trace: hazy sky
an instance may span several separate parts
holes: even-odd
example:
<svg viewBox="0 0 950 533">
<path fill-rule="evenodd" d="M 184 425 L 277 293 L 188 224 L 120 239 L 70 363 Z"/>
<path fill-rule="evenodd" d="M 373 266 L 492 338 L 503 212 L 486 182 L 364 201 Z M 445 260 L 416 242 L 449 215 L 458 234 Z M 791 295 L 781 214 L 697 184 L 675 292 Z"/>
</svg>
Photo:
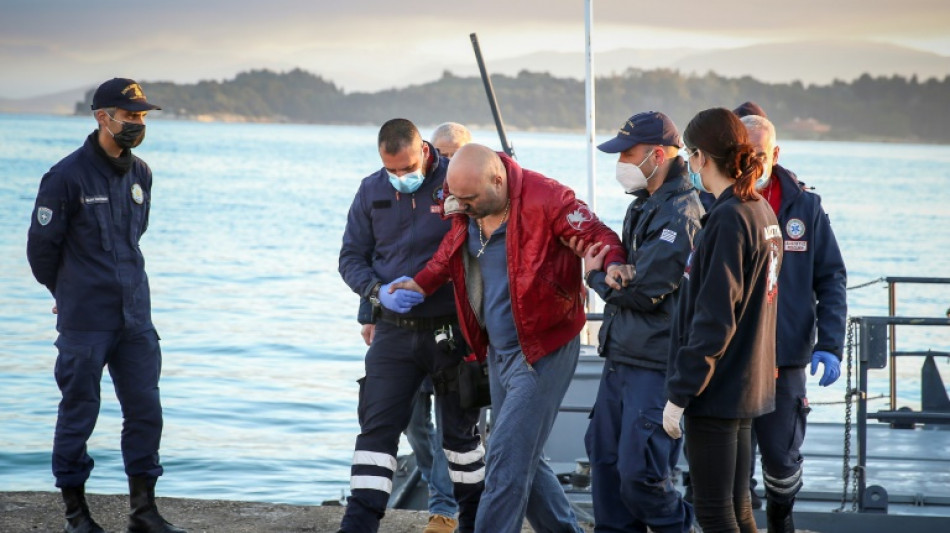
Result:
<svg viewBox="0 0 950 533">
<path fill-rule="evenodd" d="M 584 47 L 584 0 L 481 0 L 470 2 L 395 0 L 169 0 L 142 2 L 110 0 L 0 0 L 0 97 L 27 97 L 93 85 L 114 76 L 182 82 L 230 78 L 244 69 L 267 68 L 278 71 L 298 67 L 324 76 L 348 91 L 398 87 L 431 80 L 445 68 L 464 75 L 476 72 L 468 34 L 477 31 L 486 62 L 539 51 L 581 52 Z M 764 42 L 827 39 L 853 39 L 891 42 L 950 56 L 950 0 L 912 0 L 872 2 L 865 0 L 785 0 L 774 2 L 687 0 L 668 3 L 594 0 L 594 47 L 601 51 L 620 48 L 728 48 Z"/>
</svg>

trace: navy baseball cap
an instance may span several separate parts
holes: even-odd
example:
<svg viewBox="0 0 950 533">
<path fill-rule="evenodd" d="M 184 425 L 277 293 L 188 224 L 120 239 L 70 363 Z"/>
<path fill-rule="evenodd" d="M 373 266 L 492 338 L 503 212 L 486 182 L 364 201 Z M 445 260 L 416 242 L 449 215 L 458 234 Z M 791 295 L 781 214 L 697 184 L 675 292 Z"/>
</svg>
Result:
<svg viewBox="0 0 950 533">
<path fill-rule="evenodd" d="M 128 111 L 139 111 L 158 110 L 162 108 L 148 102 L 140 85 L 133 80 L 124 78 L 114 78 L 101 84 L 94 93 L 91 109 L 95 110 L 104 108 L 115 107 Z"/>
<path fill-rule="evenodd" d="M 764 117 L 762 118 L 767 118 L 766 112 L 757 104 L 751 101 L 747 101 L 737 107 L 732 112 L 740 118 L 751 115 L 756 115 Z"/>
<path fill-rule="evenodd" d="M 606 153 L 618 153 L 623 152 L 638 144 L 649 144 L 667 146 L 683 147 L 681 136 L 672 120 L 661 112 L 651 111 L 637 114 L 631 117 L 623 124 L 614 138 L 599 145 L 598 149 Z"/>
</svg>

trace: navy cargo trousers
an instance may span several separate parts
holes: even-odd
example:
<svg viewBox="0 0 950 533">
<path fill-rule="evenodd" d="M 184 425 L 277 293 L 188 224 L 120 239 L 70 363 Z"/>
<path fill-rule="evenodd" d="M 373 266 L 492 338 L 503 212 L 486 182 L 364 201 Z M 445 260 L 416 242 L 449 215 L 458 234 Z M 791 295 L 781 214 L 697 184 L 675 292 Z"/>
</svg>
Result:
<svg viewBox="0 0 950 533">
<path fill-rule="evenodd" d="M 690 504 L 684 501 L 673 485 L 673 472 L 682 449 L 682 439 L 673 440 L 663 429 L 662 413 L 666 400 L 664 372 L 608 361 L 605 365 L 585 441 L 591 465 L 592 494 L 597 532 L 648 532 L 648 526 L 655 533 L 681 533 L 690 531 L 693 521 L 693 510 Z"/>
<path fill-rule="evenodd" d="M 54 374 L 62 395 L 55 429 L 52 464 L 57 487 L 77 487 L 85 484 L 95 464 L 87 452 L 87 442 L 95 427 L 100 409 L 100 384 L 104 367 L 108 366 L 123 415 L 121 448 L 127 476 L 159 477 L 163 472 L 158 458 L 163 422 L 158 385 L 162 361 L 158 335 L 153 328 L 137 333 L 122 331 L 84 331 L 62 330 L 55 343 L 59 352 L 56 362 Z"/>
<path fill-rule="evenodd" d="M 365 377 L 360 380 L 358 415 L 361 431 L 357 438 L 351 470 L 351 492 L 340 530 L 346 533 L 375 533 L 384 514 L 392 489 L 392 478 L 397 466 L 397 453 L 400 436 L 410 421 L 413 401 L 425 376 L 458 366 L 466 355 L 461 333 L 457 326 L 452 326 L 457 345 L 455 352 L 449 352 L 436 345 L 435 332 L 442 324 L 429 323 L 430 319 L 406 320 L 400 325 L 381 319 L 376 325 L 375 335 L 365 359 Z M 462 409 L 457 391 L 440 394 L 437 386 L 436 397 L 442 419 L 437 422 L 443 429 L 443 446 L 459 507 L 459 533 L 474 532 L 475 516 L 484 486 L 485 454 L 477 428 L 480 408 Z"/>
</svg>

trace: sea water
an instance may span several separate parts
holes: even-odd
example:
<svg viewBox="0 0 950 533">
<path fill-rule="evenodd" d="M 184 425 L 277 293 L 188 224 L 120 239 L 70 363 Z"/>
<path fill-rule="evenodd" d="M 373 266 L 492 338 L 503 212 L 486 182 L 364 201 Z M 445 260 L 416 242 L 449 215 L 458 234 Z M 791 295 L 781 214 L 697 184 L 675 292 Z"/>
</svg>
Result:
<svg viewBox="0 0 950 533">
<path fill-rule="evenodd" d="M 165 423 L 161 452 L 165 473 L 159 485 L 160 495 L 313 504 L 338 497 L 348 488 L 349 468 L 357 427 L 357 384 L 365 351 L 356 317 L 358 299 L 340 279 L 336 266 L 347 211 L 360 180 L 381 166 L 376 147 L 377 127 L 264 124 L 234 124 L 149 120 L 146 142 L 134 152 L 148 162 L 154 173 L 151 219 L 141 244 L 151 282 L 154 322 L 162 338 L 163 368 L 161 386 Z M 0 490 L 55 490 L 49 462 L 59 394 L 53 378 L 55 327 L 51 295 L 33 280 L 25 255 L 26 237 L 39 180 L 48 168 L 78 147 L 96 125 L 90 117 L 0 115 Z M 846 260 L 850 286 L 885 276 L 950 276 L 950 146 L 862 143 L 781 141 L 781 161 L 821 195 Z M 564 182 L 588 200 L 585 141 L 582 134 L 519 132 L 508 133 L 522 165 Z M 87 487 L 90 492 L 119 493 L 127 491 L 119 448 L 121 414 L 106 372 L 101 415 L 88 447 L 97 464 Z M 615 156 L 597 153 L 596 213 L 618 231 L 629 200 L 613 178 Z M 950 306 L 950 287 L 898 286 L 900 314 L 941 318 Z M 811 379 L 812 420 L 841 421 L 844 377 L 833 387 L 821 388 Z M 888 311 L 885 284 L 878 283 L 848 292 L 852 315 L 883 315 Z M 899 329 L 900 348 L 950 350 L 948 333 L 920 327 Z M 900 405 L 919 406 L 919 365 L 909 362 L 901 366 Z M 474 130 L 474 140 L 498 148 L 494 130 Z M 876 374 L 872 396 L 886 390 L 886 373 Z"/>
</svg>

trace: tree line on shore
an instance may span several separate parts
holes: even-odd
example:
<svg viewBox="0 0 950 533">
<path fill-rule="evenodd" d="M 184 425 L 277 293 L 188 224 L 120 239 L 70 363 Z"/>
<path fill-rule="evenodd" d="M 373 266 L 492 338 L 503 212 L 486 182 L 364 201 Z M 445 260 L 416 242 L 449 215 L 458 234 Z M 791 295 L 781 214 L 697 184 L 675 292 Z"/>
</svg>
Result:
<svg viewBox="0 0 950 533">
<path fill-rule="evenodd" d="M 625 73 L 596 78 L 596 121 L 600 130 L 618 127 L 634 112 L 657 109 L 666 113 L 682 128 L 698 110 L 716 106 L 732 108 L 749 99 L 761 104 L 777 127 L 781 138 L 834 140 L 950 143 L 950 129 L 946 126 L 950 108 L 950 77 L 920 81 L 915 77 L 873 77 L 866 74 L 851 82 L 837 81 L 827 85 L 804 85 L 800 82 L 768 84 L 749 77 L 727 78 L 710 72 L 704 75 L 686 75 L 677 71 L 628 69 Z M 165 117 L 329 124 L 379 124 L 393 117 L 406 117 L 420 124 L 435 124 L 451 120 L 472 126 L 493 124 L 481 78 L 456 76 L 447 71 L 436 81 L 371 93 L 361 92 L 348 93 L 322 77 L 300 69 L 279 73 L 264 69 L 240 73 L 234 79 L 183 84 L 142 81 L 150 100 L 163 103 Z M 583 130 L 585 126 L 584 81 L 522 70 L 517 76 L 492 75 L 492 81 L 505 124 L 513 129 Z M 92 89 L 76 105 L 77 113 L 87 113 L 92 99 Z"/>
</svg>

